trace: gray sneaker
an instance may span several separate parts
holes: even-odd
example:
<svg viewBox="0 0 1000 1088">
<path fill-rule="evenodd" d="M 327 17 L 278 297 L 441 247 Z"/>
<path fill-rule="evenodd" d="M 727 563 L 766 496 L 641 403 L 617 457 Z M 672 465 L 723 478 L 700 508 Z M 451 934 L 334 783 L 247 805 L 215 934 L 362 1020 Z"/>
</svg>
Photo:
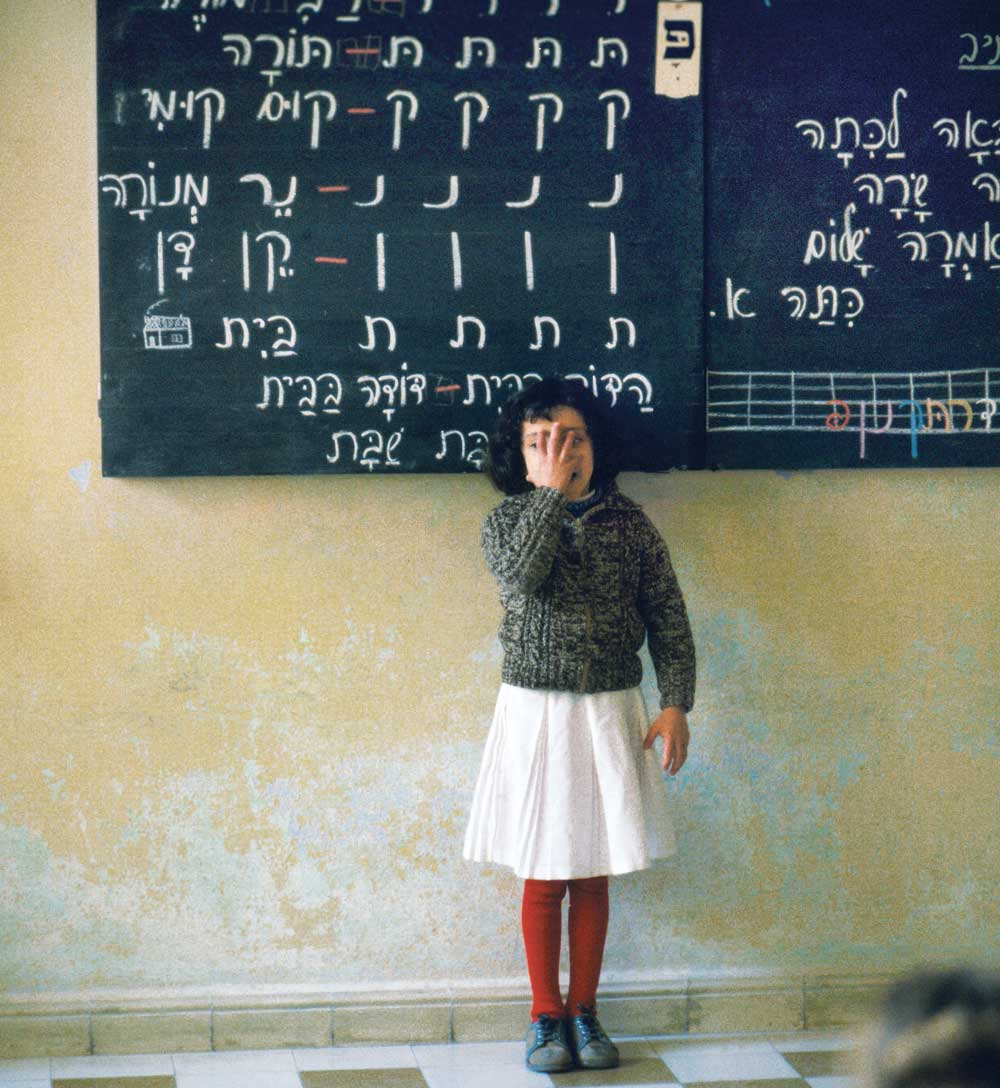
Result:
<svg viewBox="0 0 1000 1088">
<path fill-rule="evenodd" d="M 566 1020 L 554 1018 L 543 1014 L 529 1026 L 525 1041 L 526 1045 L 525 1063 L 528 1069 L 542 1073 L 553 1073 L 574 1069 L 574 1062 L 569 1043 Z"/>
<path fill-rule="evenodd" d="M 619 1053 L 617 1048 L 611 1041 L 601 1026 L 594 1007 L 579 1005 L 577 1009 L 578 1014 L 569 1021 L 569 1037 L 575 1060 L 580 1067 L 586 1069 L 607 1069 L 619 1066 Z"/>
</svg>

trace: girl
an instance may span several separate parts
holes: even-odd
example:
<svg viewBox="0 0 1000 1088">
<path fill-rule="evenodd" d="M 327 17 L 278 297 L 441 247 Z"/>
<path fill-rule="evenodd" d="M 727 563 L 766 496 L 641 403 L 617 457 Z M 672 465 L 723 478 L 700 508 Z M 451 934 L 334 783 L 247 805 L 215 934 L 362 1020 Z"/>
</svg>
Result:
<svg viewBox="0 0 1000 1088">
<path fill-rule="evenodd" d="M 598 401 L 579 382 L 545 378 L 508 401 L 490 443 L 488 472 L 507 497 L 485 520 L 482 539 L 486 560 L 499 585 L 504 614 L 499 637 L 504 651 L 501 688 L 476 787 L 463 852 L 466 859 L 507 865 L 525 880 L 521 916 L 532 995 L 531 1025 L 526 1038 L 526 1066 L 540 1072 L 617 1066 L 619 1053 L 596 1019 L 596 998 L 608 920 L 608 875 L 639 870 L 674 852 L 674 839 L 653 741 L 663 737 L 662 769 L 675 775 L 686 759 L 689 736 L 686 715 L 694 703 L 694 649 L 684 604 L 662 539 L 639 507 L 616 489 L 615 441 Z M 648 729 L 638 652 L 647 636 L 660 694 L 661 713 Z M 569 991 L 565 1004 L 560 991 L 561 901 L 569 888 Z"/>
</svg>

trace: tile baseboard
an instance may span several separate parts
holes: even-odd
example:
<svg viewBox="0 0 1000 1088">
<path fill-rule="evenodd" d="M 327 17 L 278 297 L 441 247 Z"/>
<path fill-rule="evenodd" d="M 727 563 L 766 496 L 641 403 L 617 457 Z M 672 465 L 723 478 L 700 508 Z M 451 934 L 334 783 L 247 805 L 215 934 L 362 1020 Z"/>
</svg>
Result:
<svg viewBox="0 0 1000 1088">
<path fill-rule="evenodd" d="M 29 996 L 0 998 L 0 1059 L 221 1050 L 274 1049 L 344 1045 L 506 1041 L 521 1038 L 531 1005 L 525 987 L 514 979 L 499 983 L 368 991 L 265 990 L 219 993 L 197 992 Z M 869 1020 L 893 975 L 787 977 L 614 980 L 601 986 L 600 1009 L 603 1023 L 612 1034 L 637 1036 L 726 1034 L 855 1028 Z"/>
</svg>

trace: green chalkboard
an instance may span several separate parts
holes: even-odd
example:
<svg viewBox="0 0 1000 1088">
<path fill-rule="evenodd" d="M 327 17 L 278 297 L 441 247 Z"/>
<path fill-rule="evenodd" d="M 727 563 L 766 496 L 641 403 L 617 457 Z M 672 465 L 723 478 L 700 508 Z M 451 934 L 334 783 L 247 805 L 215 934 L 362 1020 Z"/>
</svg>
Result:
<svg viewBox="0 0 1000 1088">
<path fill-rule="evenodd" d="M 908 0 L 907 4 L 856 0 L 722 0 L 706 5 L 706 418 L 708 463 L 722 467 L 786 468 L 993 465 L 1000 463 L 1000 418 L 996 418 L 1000 366 L 1000 6 L 975 0 Z"/>
<path fill-rule="evenodd" d="M 476 471 L 502 399 L 535 375 L 570 374 L 591 386 L 621 415 L 634 468 L 694 467 L 704 462 L 702 124 L 699 29 L 687 5 L 621 0 L 582 4 L 556 0 L 269 0 L 203 3 L 199 0 L 98 0 L 98 116 L 103 472 L 115 476 L 291 473 Z"/>
<path fill-rule="evenodd" d="M 1000 26 L 994 6 L 971 0 L 895 4 L 858 0 L 717 0 L 703 4 L 623 0 L 310 0 L 98 0 L 103 470 L 110 475 L 475 471 L 502 401 L 534 377 L 561 372 L 589 385 L 619 413 L 632 468 L 779 468 L 997 465 L 1000 315 Z"/>
</svg>

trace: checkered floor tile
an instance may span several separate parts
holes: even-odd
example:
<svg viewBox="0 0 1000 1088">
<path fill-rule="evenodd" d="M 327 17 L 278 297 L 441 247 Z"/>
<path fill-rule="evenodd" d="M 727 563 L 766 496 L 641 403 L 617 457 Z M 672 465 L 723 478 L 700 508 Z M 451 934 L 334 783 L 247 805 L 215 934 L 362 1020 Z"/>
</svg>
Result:
<svg viewBox="0 0 1000 1088">
<path fill-rule="evenodd" d="M 831 1035 L 801 1033 L 779 1037 L 744 1036 L 735 1038 L 665 1037 L 621 1041 L 621 1067 L 608 1071 L 578 1071 L 544 1076 L 524 1069 L 522 1043 L 507 1043 L 358 1047 L 302 1050 L 0 1061 L 0 1088 L 547 1088 L 611 1088 L 633 1086 L 652 1088 L 856 1088 L 853 1041 Z"/>
</svg>

